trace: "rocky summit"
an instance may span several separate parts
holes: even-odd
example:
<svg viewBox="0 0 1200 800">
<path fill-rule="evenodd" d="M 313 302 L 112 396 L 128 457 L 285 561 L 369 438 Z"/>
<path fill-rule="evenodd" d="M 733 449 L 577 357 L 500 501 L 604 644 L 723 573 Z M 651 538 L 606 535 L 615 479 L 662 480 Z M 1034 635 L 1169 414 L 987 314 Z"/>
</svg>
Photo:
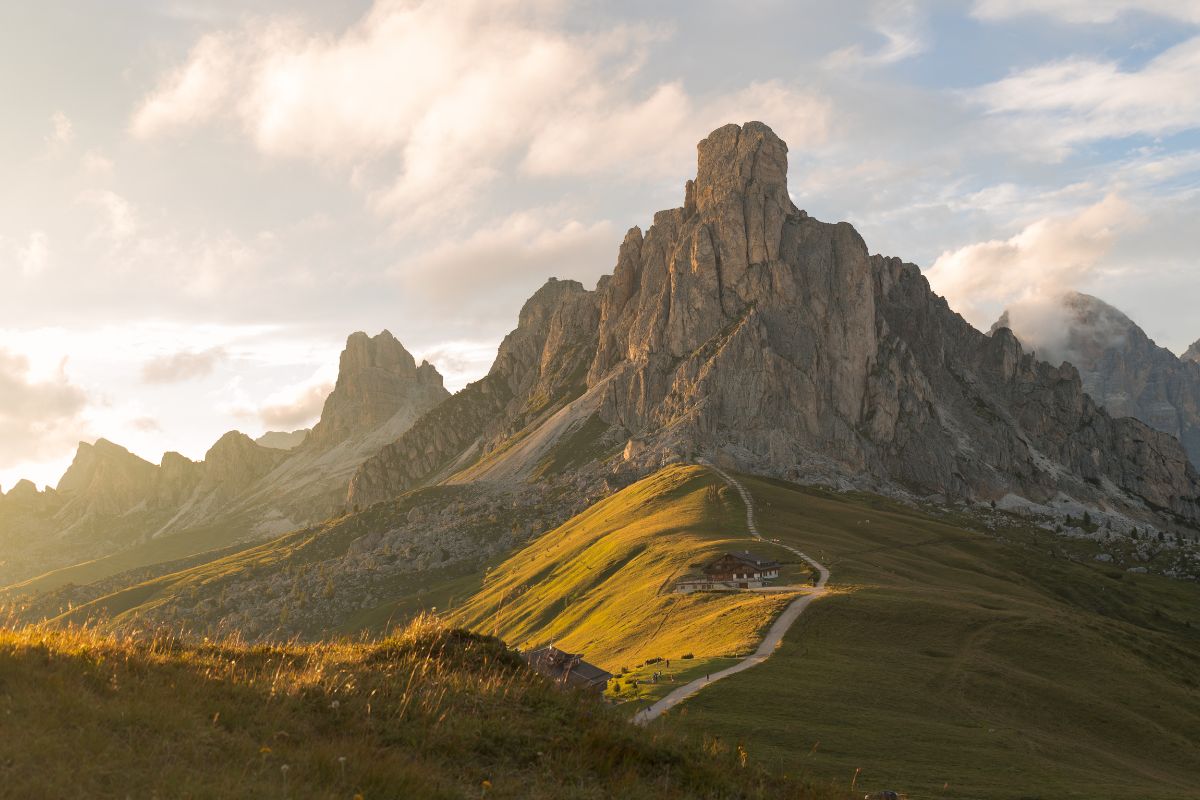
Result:
<svg viewBox="0 0 1200 800">
<path fill-rule="evenodd" d="M 1186 358 L 1181 359 L 1149 338 L 1143 330 L 1121 311 L 1097 298 L 1076 292 L 1064 294 L 1050 313 L 1024 314 L 1006 311 L 993 328 L 1010 327 L 1024 345 L 1051 363 L 1068 362 L 1079 370 L 1084 390 L 1115 417 L 1133 417 L 1180 440 L 1194 465 L 1200 465 L 1200 363 Z"/>
<path fill-rule="evenodd" d="M 320 420 L 312 430 L 263 436 L 258 442 L 238 431 L 226 432 L 198 462 L 168 451 L 157 466 L 106 440 L 80 444 L 74 460 L 54 491 L 39 492 L 31 485 L 19 484 L 0 507 L 0 543 L 7 543 L 5 561 L 0 564 L 0 579 L 15 581 L 55 567 L 145 545 L 153 540 L 179 536 L 186 541 L 171 552 L 197 552 L 239 540 L 264 538 L 343 511 L 347 484 L 357 465 L 405 432 L 416 420 L 447 398 L 441 375 L 428 363 L 419 364 L 388 330 L 373 336 L 360 332 L 351 335 L 341 356 L 336 386 L 326 400 Z"/>
<path fill-rule="evenodd" d="M 1182 360 L 1200 363 L 1200 340 L 1196 340 L 1181 356 Z"/>
<path fill-rule="evenodd" d="M 320 420 L 305 439 L 305 447 L 326 449 L 351 437 L 372 431 L 391 420 L 398 413 L 410 412 L 414 417 L 434 406 L 448 395 L 441 376 L 427 361 L 417 365 L 414 358 L 389 331 L 385 330 L 373 338 L 360 331 L 350 336 L 340 357 L 338 379 L 333 391 L 325 401 Z"/>
<path fill-rule="evenodd" d="M 489 375 L 450 400 L 357 470 L 350 487 L 351 502 L 366 505 L 458 471 L 476 478 L 510 480 L 531 475 L 551 447 L 594 418 L 608 428 L 607 436 L 626 439 L 626 467 L 647 471 L 663 462 L 707 455 L 753 472 L 950 498 L 996 501 L 1012 494 L 1041 503 L 1065 497 L 1140 514 L 1166 514 L 1189 520 L 1200 519 L 1200 479 L 1177 440 L 1134 419 L 1115 418 L 1088 396 L 1076 368 L 1038 360 L 1006 328 L 988 336 L 974 329 L 932 291 L 917 265 L 872 254 L 851 225 L 820 222 L 792 204 L 787 188 L 787 146 L 762 122 L 718 128 L 698 145 L 697 177 L 685 186 L 683 206 L 656 213 L 648 230 L 631 229 L 619 248 L 615 270 L 591 289 L 553 281 L 531 298 Z"/>
</svg>

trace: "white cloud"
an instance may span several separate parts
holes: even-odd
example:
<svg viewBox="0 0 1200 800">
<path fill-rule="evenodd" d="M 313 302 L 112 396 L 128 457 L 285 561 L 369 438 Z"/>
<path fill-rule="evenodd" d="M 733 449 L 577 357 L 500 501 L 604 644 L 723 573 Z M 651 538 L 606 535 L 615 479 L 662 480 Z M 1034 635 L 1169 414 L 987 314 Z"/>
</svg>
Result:
<svg viewBox="0 0 1200 800">
<path fill-rule="evenodd" d="M 1200 24 L 1200 5 L 1194 0 L 976 0 L 972 11 L 973 15 L 981 19 L 996 20 L 1025 15 L 1040 14 L 1071 23 L 1096 24 L 1113 22 L 1121 15 L 1131 12 L 1140 12 Z"/>
<path fill-rule="evenodd" d="M 113 173 L 114 167 L 113 161 L 97 150 L 90 150 L 83 155 L 81 162 L 81 166 L 85 174 L 95 177 L 108 177 Z"/>
<path fill-rule="evenodd" d="M 26 278 L 32 278 L 41 274 L 48 266 L 50 262 L 50 254 L 49 241 L 45 231 L 35 230 L 30 232 L 24 245 L 8 246 L 10 254 L 22 276 Z M 4 245 L 4 240 L 0 239 L 0 245 Z"/>
<path fill-rule="evenodd" d="M 85 425 L 81 419 L 87 400 L 83 390 L 69 381 L 63 362 L 51 375 L 39 376 L 32 374 L 28 357 L 0 348 L 0 466 L 7 468 L 17 463 L 60 457 L 71 450 L 84 434 Z"/>
<path fill-rule="evenodd" d="M 496 341 L 464 340 L 452 340 L 438 343 L 414 352 L 414 356 L 418 361 L 425 360 L 434 365 L 444 379 L 444 384 L 449 391 L 456 392 L 467 384 L 486 375 L 496 357 L 497 345 Z"/>
<path fill-rule="evenodd" d="M 717 127 L 732 121 L 762 120 L 768 122 L 783 139 L 808 147 L 820 146 L 828 140 L 833 108 L 826 98 L 777 81 L 753 83 L 743 89 L 699 102 L 693 100 L 679 83 L 662 84 L 647 99 L 615 109 L 602 107 L 552 120 L 533 135 L 521 167 L 528 173 L 543 176 L 597 174 L 620 167 L 620 175 L 638 177 L 686 174 L 694 168 L 696 143 Z"/>
<path fill-rule="evenodd" d="M 207 120 L 213 116 L 227 100 L 233 88 L 232 83 L 235 53 L 229 36 L 223 35 L 210 35 L 202 38 L 192 50 L 187 63 L 165 79 L 159 89 L 144 101 L 132 119 L 130 129 L 136 136 L 146 138 Z"/>
<path fill-rule="evenodd" d="M 1032 148 L 1060 156 L 1079 143 L 1137 135 L 1164 135 L 1200 127 L 1200 64 L 1200 36 L 1185 41 L 1161 53 L 1138 70 L 1124 70 L 1117 62 L 1074 58 L 1046 64 L 1021 71 L 970 92 L 969 97 L 989 113 L 1003 118 L 1010 125 L 1004 135 L 1011 139 L 1014 147 Z"/>
<path fill-rule="evenodd" d="M 139 225 L 135 210 L 130 202 L 111 190 L 96 190 L 86 192 L 80 195 L 80 200 L 101 210 L 103 214 L 102 222 L 95 234 L 114 244 L 120 244 L 128 240 L 138 232 Z"/>
<path fill-rule="evenodd" d="M 486 308 L 491 317 L 506 324 L 511 322 L 509 300 L 520 302 L 549 277 L 572 278 L 592 282 L 612 265 L 619 240 L 611 224 L 605 220 L 588 224 L 573 219 L 557 220 L 552 210 L 536 209 L 515 213 L 490 225 L 479 228 L 464 239 L 447 241 L 394 267 L 392 272 L 415 293 L 435 301 L 443 309 L 450 300 L 461 308 Z"/>
<path fill-rule="evenodd" d="M 715 112 L 734 106 L 754 113 L 756 97 L 809 114 L 803 132 L 812 133 L 828 116 L 828 106 L 806 90 L 767 85 L 695 102 L 678 82 L 647 83 L 640 70 L 656 34 L 643 26 L 615 26 L 597 33 L 568 31 L 560 3 L 471 2 L 447 3 L 378 0 L 364 18 L 337 37 L 313 34 L 297 24 L 281 20 L 255 21 L 236 31 L 206 35 L 193 49 L 185 65 L 167 77 L 134 114 L 130 128 L 139 137 L 152 137 L 210 120 L 227 119 L 240 126 L 260 151 L 271 156 L 301 158 L 347 170 L 370 195 L 372 209 L 412 228 L 470 204 L 516 161 L 533 175 L 579 174 L 627 161 L 656 171 L 679 162 L 665 154 L 691 145 L 728 116 L 714 121 Z"/>
<path fill-rule="evenodd" d="M 870 9 L 869 16 L 873 29 L 882 40 L 882 44 L 873 51 L 869 51 L 861 44 L 855 44 L 833 51 L 823 62 L 826 68 L 840 70 L 886 66 L 918 55 L 926 51 L 928 45 L 923 34 L 919 10 L 914 0 L 877 0 Z"/>
<path fill-rule="evenodd" d="M 74 138 L 74 131 L 73 124 L 69 117 L 61 111 L 56 111 L 50 118 L 51 129 L 45 140 L 53 152 L 58 152 L 70 145 Z"/>
<path fill-rule="evenodd" d="M 322 365 L 309 379 L 286 387 L 264 398 L 258 407 L 243 413 L 257 417 L 267 430 L 282 430 L 289 431 L 313 425 L 320 416 L 325 400 L 333 389 L 336 367 Z"/>
<path fill-rule="evenodd" d="M 184 350 L 151 358 L 144 363 L 141 370 L 142 381 L 148 383 L 178 383 L 206 376 L 212 373 L 219 364 L 227 359 L 228 355 L 223 347 L 215 347 L 204 350 Z"/>
<path fill-rule="evenodd" d="M 946 298 L 951 306 L 977 327 L 986 330 L 1003 308 L 1018 306 L 1029 308 L 1049 303 L 1055 305 L 1064 292 L 1080 287 L 1093 277 L 1121 233 L 1135 228 L 1143 223 L 1126 201 L 1111 193 L 1099 202 L 1073 215 L 1041 218 L 1009 239 L 981 242 L 943 253 L 926 273 L 932 287 Z"/>
<path fill-rule="evenodd" d="M 87 243 L 94 246 L 87 255 L 87 275 L 101 275 L 106 282 L 116 276 L 137 276 L 140 289 L 156 287 L 194 298 L 211 298 L 235 286 L 248 289 L 256 278 L 261 278 L 270 253 L 277 252 L 279 244 L 274 234 L 267 230 L 246 238 L 228 231 L 196 231 L 185 233 L 157 218 L 146 218 L 130 200 L 110 190 L 87 190 L 77 195 L 77 202 L 95 212 L 94 224 L 87 236 Z"/>
</svg>

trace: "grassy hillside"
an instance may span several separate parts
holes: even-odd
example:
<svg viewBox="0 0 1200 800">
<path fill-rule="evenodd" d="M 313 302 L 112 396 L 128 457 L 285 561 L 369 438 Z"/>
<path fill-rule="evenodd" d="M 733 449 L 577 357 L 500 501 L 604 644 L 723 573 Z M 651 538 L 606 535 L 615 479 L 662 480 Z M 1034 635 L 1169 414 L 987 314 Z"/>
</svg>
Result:
<svg viewBox="0 0 1200 800">
<path fill-rule="evenodd" d="M 373 643 L 269 646 L 183 641 L 161 635 L 149 641 L 121 641 L 92 632 L 34 627 L 0 629 L 0 793 L 7 797 L 170 798 L 563 798 L 830 798 L 838 795 L 764 773 L 752 763 L 743 766 L 735 749 L 671 734 L 638 730 L 590 696 L 558 691 L 528 669 L 496 640 L 445 628 L 427 617 L 393 636 Z"/>
<path fill-rule="evenodd" d="M 489 552 L 509 552 L 514 531 L 529 529 L 538 518 L 538 508 L 514 508 L 464 486 L 424 488 L 362 511 L 280 536 L 264 543 L 210 553 L 192 560 L 166 565 L 149 579 L 128 572 L 129 580 L 53 618 L 59 623 L 103 624 L 109 631 L 160 623 L 194 632 L 219 634 L 235 630 L 250 638 L 322 638 L 343 633 L 380 634 L 426 609 L 443 607 L 478 591 Z M 57 608 L 51 598 L 32 605 L 25 619 L 35 621 L 42 606 Z"/>
<path fill-rule="evenodd" d="M 913 510 L 870 495 L 841 495 L 747 477 L 764 535 L 801 546 L 832 569 L 832 593 L 806 612 L 768 663 L 713 686 L 655 725 L 663 728 L 719 732 L 724 739 L 743 743 L 752 756 L 793 774 L 803 770 L 848 785 L 859 769 L 858 787 L 906 789 L 912 798 L 1200 797 L 1200 585 L 1133 573 L 1091 560 L 1097 544 L 1065 540 L 997 514 L 988 528 L 977 518 Z M 457 612 L 456 620 L 525 643 L 555 642 L 611 669 L 694 651 L 698 660 L 671 662 L 680 680 L 728 662 L 698 658 L 747 650 L 774 610 L 763 598 L 696 595 L 681 599 L 666 592 L 671 580 L 702 552 L 744 531 L 742 502 L 702 469 L 674 467 L 631 487 L 528 546 L 489 575 L 481 592 Z M 634 672 L 643 676 L 663 666 L 657 662 Z"/>
<path fill-rule="evenodd" d="M 632 669 L 649 658 L 674 659 L 676 669 L 752 650 L 761 632 L 792 595 L 694 593 L 686 596 L 670 592 L 674 580 L 689 571 L 689 566 L 723 550 L 747 548 L 743 508 L 719 479 L 700 467 L 673 466 L 624 489 L 534 541 L 490 572 L 478 594 L 452 612 L 455 623 L 500 637 L 523 648 L 555 643 L 617 673 L 623 665 Z M 796 560 L 789 552 L 766 544 L 755 548 L 787 560 Z M 680 661 L 685 653 L 695 658 Z"/>
<path fill-rule="evenodd" d="M 4 593 L 10 596 L 48 592 L 69 584 L 90 584 L 127 571 L 191 557 L 232 546 L 245 539 L 251 527 L 251 521 L 236 519 L 215 526 L 201 527 L 131 545 L 106 556 L 59 568 L 4 588 Z"/>
<path fill-rule="evenodd" d="M 838 496 L 747 477 L 764 534 L 804 546 L 832 569 L 836 592 L 801 618 L 773 660 L 702 693 L 665 726 L 694 730 L 719 729 L 774 766 L 847 779 L 861 768 L 860 782 L 906 787 L 913 797 L 1040 797 L 1139 798 L 1200 796 L 1200 585 L 1115 570 L 1092 562 L 1095 544 L 1068 542 L 1009 522 L 985 533 L 973 521 L 949 516 L 934 518 L 875 498 Z"/>
</svg>

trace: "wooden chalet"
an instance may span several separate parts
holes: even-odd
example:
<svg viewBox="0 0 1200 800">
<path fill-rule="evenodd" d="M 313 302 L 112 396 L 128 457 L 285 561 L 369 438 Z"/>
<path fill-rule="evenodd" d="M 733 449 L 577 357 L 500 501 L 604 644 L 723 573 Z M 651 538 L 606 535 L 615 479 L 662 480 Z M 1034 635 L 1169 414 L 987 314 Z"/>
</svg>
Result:
<svg viewBox="0 0 1200 800">
<path fill-rule="evenodd" d="M 686 593 L 697 591 L 730 590 L 762 588 L 769 580 L 779 577 L 780 563 L 749 551 L 733 551 L 725 553 L 701 566 L 701 572 L 687 575 L 677 581 L 675 587 L 675 592 Z"/>
</svg>

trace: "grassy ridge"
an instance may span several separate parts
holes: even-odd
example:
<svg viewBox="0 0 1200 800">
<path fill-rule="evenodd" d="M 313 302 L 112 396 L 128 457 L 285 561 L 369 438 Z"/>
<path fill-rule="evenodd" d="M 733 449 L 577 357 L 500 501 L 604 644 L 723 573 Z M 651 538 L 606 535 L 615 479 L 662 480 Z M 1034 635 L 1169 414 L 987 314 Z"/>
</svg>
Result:
<svg viewBox="0 0 1200 800">
<path fill-rule="evenodd" d="M 558 691 L 528 669 L 497 640 L 446 628 L 431 618 L 423 618 L 382 642 L 349 644 L 247 646 L 234 642 L 189 642 L 163 635 L 147 640 L 121 640 L 89 631 L 29 627 L 0 629 L 0 793 L 7 797 L 172 798 L 276 797 L 281 798 L 675 798 L 830 798 L 838 795 L 767 775 L 726 746 L 636 729 L 591 697 Z"/>
<path fill-rule="evenodd" d="M 236 546 L 240 540 L 245 539 L 252 526 L 251 520 L 234 520 L 215 526 L 199 527 L 174 535 L 139 543 L 103 557 L 59 568 L 4 588 L 5 592 L 14 595 L 48 592 L 68 584 L 89 584 L 127 571 L 191 557 L 210 551 Z"/>
<path fill-rule="evenodd" d="M 554 643 L 612 671 L 657 657 L 676 659 L 686 653 L 704 659 L 749 652 L 787 597 L 755 594 L 672 594 L 669 586 L 694 563 L 725 549 L 747 548 L 743 510 L 720 480 L 700 467 L 673 466 L 643 480 L 602 501 L 513 555 L 485 578 L 481 591 L 453 612 L 454 623 L 496 635 L 522 648 Z M 786 551 L 766 545 L 757 548 L 785 558 L 794 558 Z"/>
<path fill-rule="evenodd" d="M 1094 544 L 1069 542 L 1015 525 L 984 535 L 971 520 L 928 516 L 875 498 L 838 496 L 772 481 L 743 478 L 756 501 L 763 534 L 801 545 L 833 570 L 835 592 L 803 616 L 771 661 L 707 690 L 688 703 L 686 712 L 660 724 L 690 730 L 716 730 L 745 743 L 752 754 L 785 771 L 803 769 L 848 781 L 860 767 L 859 785 L 895 785 L 918 797 L 1024 797 L 1155 798 L 1200 796 L 1200 586 L 1153 576 L 1131 574 L 1094 564 Z"/>
<path fill-rule="evenodd" d="M 458 487 L 431 487 L 414 491 L 390 503 L 382 503 L 364 511 L 291 532 L 259 544 L 211 554 L 211 558 L 130 586 L 77 606 L 55 619 L 62 624 L 93 624 L 101 621 L 112 629 L 138 624 L 141 616 L 160 607 L 171 608 L 181 597 L 213 595 L 231 581 L 251 579 L 285 569 L 299 570 L 342 555 L 365 533 L 395 525 L 413 506 L 436 507 L 453 501 L 467 491 Z M 465 596 L 478 587 L 478 575 L 474 565 L 465 564 L 398 576 L 393 584 L 394 599 L 382 607 L 358 612 L 342 626 L 345 632 L 369 631 L 375 635 L 390 629 L 389 621 L 404 621 L 442 598 L 438 593 L 430 597 L 427 587 L 447 587 L 447 598 Z M 204 621 L 192 619 L 193 626 Z M 318 630 L 305 633 L 326 633 Z"/>
</svg>

